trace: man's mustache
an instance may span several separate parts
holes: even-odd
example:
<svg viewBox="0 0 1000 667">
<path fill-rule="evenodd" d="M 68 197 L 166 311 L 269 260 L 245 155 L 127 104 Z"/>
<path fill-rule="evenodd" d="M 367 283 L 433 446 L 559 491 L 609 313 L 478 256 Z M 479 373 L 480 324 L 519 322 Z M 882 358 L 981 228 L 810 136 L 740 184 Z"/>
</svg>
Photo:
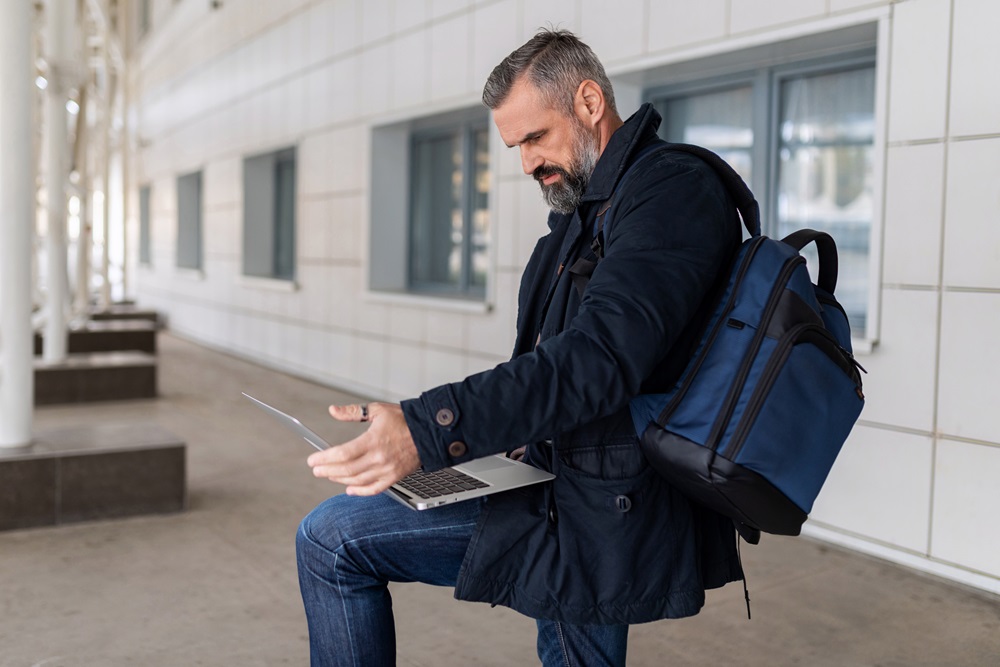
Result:
<svg viewBox="0 0 1000 667">
<path fill-rule="evenodd" d="M 540 182 L 549 176 L 557 174 L 562 175 L 565 181 L 569 176 L 569 174 L 566 170 L 556 166 L 541 166 L 535 169 L 532 175 L 535 180 Z"/>
</svg>

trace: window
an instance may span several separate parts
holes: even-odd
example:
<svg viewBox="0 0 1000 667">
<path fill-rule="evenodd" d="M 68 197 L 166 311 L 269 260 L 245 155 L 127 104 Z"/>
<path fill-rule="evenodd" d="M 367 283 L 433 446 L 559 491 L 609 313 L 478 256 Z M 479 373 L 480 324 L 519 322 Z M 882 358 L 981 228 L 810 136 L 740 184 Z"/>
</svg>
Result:
<svg viewBox="0 0 1000 667">
<path fill-rule="evenodd" d="M 489 171 L 488 134 L 485 126 L 467 124 L 448 130 L 414 135 L 412 142 L 409 272 L 410 290 L 419 291 L 482 295 L 485 289 L 488 264 L 489 213 L 488 205 Z"/>
<path fill-rule="evenodd" d="M 202 175 L 200 171 L 178 177 L 177 182 L 177 208 L 178 216 L 177 239 L 177 256 L 176 263 L 177 267 L 196 270 L 202 270 Z"/>
<path fill-rule="evenodd" d="M 489 149 L 488 112 L 482 108 L 473 108 L 376 128 L 372 135 L 371 263 L 370 286 L 373 290 L 485 302 L 491 259 L 491 220 L 489 195 L 492 176 Z"/>
<path fill-rule="evenodd" d="M 752 71 L 653 91 L 649 98 L 664 117 L 660 132 L 666 140 L 700 144 L 717 152 L 741 174 L 754 191 L 761 204 L 763 233 L 779 239 L 804 226 L 828 232 L 837 241 L 840 267 L 837 296 L 847 312 L 855 336 L 864 337 L 869 321 L 870 238 L 875 216 L 874 203 L 875 79 L 874 51 L 868 50 L 841 57 L 762 67 Z M 806 254 L 811 269 L 816 265 L 815 255 Z"/>
<path fill-rule="evenodd" d="M 144 36 L 149 32 L 151 25 L 152 8 L 151 7 L 152 0 L 139 0 L 137 8 L 137 19 L 138 35 L 140 38 Z"/>
<path fill-rule="evenodd" d="M 296 161 L 296 152 L 293 147 L 279 151 L 246 158 L 244 162 L 244 226 L 243 275 L 290 281 L 295 279 L 295 261 Z"/>
<path fill-rule="evenodd" d="M 151 189 L 148 185 L 140 188 L 139 193 L 139 261 L 141 265 L 147 266 L 151 266 L 150 211 L 150 203 Z"/>
</svg>

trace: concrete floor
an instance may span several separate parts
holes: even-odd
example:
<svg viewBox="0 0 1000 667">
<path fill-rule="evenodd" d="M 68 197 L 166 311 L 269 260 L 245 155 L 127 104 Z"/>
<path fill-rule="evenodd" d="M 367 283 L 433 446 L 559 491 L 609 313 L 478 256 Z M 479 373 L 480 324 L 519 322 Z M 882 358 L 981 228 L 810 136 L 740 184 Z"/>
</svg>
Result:
<svg viewBox="0 0 1000 667">
<path fill-rule="evenodd" d="M 300 517 L 339 488 L 311 477 L 304 460 L 311 450 L 240 398 L 243 390 L 294 409 L 305 422 L 335 442 L 359 428 L 335 424 L 324 412 L 328 403 L 353 400 L 344 394 L 205 349 L 162 333 L 159 400 L 37 409 L 36 431 L 85 423 L 154 421 L 188 442 L 189 509 L 179 514 L 0 533 L 0 667 L 47 666 L 308 665 L 306 626 L 297 591 L 293 538 Z M 712 593 L 704 611 L 695 618 L 636 626 L 631 631 L 629 665 L 775 665 L 837 666 L 1000 665 L 1000 599 L 806 539 L 765 537 L 760 546 L 743 548 L 753 604 L 753 620 L 748 621 L 739 584 Z M 412 584 L 393 587 L 398 628 L 399 664 L 411 666 L 536 665 L 533 622 L 509 610 L 451 600 L 451 590 Z"/>
</svg>

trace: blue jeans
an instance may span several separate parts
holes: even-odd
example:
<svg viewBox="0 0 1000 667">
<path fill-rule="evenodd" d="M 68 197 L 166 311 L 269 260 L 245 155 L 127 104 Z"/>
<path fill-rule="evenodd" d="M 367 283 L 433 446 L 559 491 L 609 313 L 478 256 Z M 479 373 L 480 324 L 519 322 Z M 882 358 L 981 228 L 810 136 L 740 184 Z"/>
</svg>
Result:
<svg viewBox="0 0 1000 667">
<path fill-rule="evenodd" d="M 468 501 L 419 512 L 405 507 L 387 496 L 357 497 L 340 495 L 323 502 L 302 521 L 297 534 L 297 555 L 300 586 L 308 623 L 312 666 L 336 665 L 373 666 L 395 665 L 395 633 L 388 582 L 416 582 L 453 587 L 482 507 L 481 501 Z M 544 666 L 625 666 L 628 625 L 574 625 L 538 619 L 537 652 Z"/>
</svg>

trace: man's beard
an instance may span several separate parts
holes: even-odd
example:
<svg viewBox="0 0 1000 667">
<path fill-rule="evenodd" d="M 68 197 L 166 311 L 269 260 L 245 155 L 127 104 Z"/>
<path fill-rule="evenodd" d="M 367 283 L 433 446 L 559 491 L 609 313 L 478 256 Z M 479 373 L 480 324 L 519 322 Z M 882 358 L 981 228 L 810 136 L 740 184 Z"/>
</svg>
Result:
<svg viewBox="0 0 1000 667">
<path fill-rule="evenodd" d="M 544 199 L 549 207 L 558 213 L 572 214 L 578 206 L 599 158 L 599 152 L 596 138 L 589 134 L 584 126 L 578 126 L 574 134 L 574 149 L 571 161 L 567 169 L 555 166 L 539 167 L 532 175 L 539 183 Z M 550 185 L 542 184 L 543 179 L 552 174 L 560 174 L 561 178 Z"/>
</svg>

